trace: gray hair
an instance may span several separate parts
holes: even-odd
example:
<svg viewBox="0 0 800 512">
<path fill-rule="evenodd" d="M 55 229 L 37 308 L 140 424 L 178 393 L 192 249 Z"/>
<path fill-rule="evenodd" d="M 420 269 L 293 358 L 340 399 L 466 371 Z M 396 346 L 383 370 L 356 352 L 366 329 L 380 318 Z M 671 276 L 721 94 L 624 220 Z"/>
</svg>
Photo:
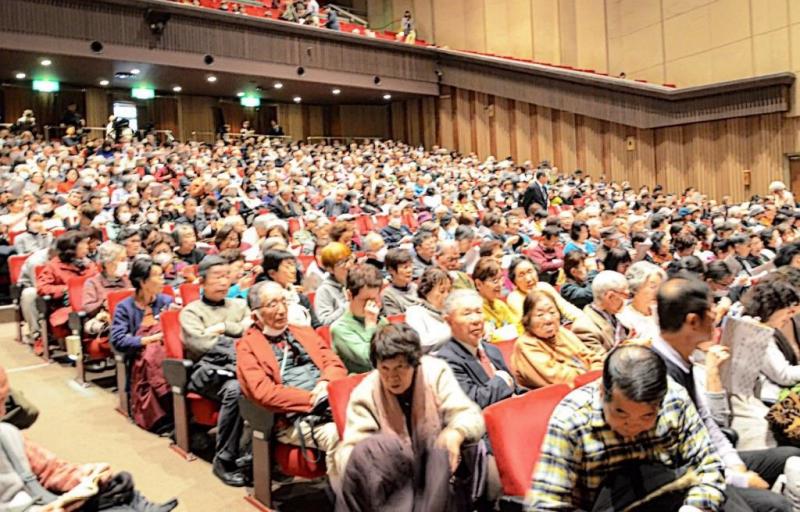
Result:
<svg viewBox="0 0 800 512">
<path fill-rule="evenodd" d="M 179 243 L 184 239 L 185 235 L 189 233 L 196 234 L 194 227 L 192 225 L 184 223 L 180 223 L 175 226 L 174 231 L 176 234 L 176 242 Z"/>
<path fill-rule="evenodd" d="M 384 243 L 383 237 L 380 234 L 373 231 L 370 231 L 364 238 L 364 248 L 368 251 L 374 251 Z"/>
<path fill-rule="evenodd" d="M 253 221 L 253 227 L 258 228 L 267 229 L 269 224 L 275 218 L 273 215 L 269 215 L 263 214 L 265 215 L 260 215 L 256 217 Z"/>
<path fill-rule="evenodd" d="M 257 310 L 263 306 L 262 298 L 266 292 L 273 288 L 281 293 L 285 291 L 281 285 L 271 280 L 265 280 L 257 283 L 250 288 L 247 295 L 247 303 L 250 310 Z"/>
<path fill-rule="evenodd" d="M 126 250 L 124 246 L 111 241 L 105 241 L 98 248 L 98 254 L 99 262 L 104 265 L 115 261 L 120 255 L 125 253 Z"/>
<path fill-rule="evenodd" d="M 442 310 L 442 315 L 447 316 L 454 312 L 459 305 L 468 300 L 474 300 L 481 304 L 483 303 L 483 298 L 479 295 L 477 291 L 469 289 L 459 289 L 450 293 L 445 300 Z"/>
<path fill-rule="evenodd" d="M 660 277 L 662 281 L 666 279 L 666 272 L 658 266 L 652 263 L 645 261 L 638 261 L 630 266 L 625 275 L 628 282 L 631 294 L 636 294 L 648 280 L 652 276 L 656 275 Z"/>
<path fill-rule="evenodd" d="M 623 274 L 613 271 L 602 271 L 597 274 L 592 283 L 592 291 L 595 303 L 598 303 L 608 291 L 624 290 L 628 288 L 628 282 Z"/>
</svg>

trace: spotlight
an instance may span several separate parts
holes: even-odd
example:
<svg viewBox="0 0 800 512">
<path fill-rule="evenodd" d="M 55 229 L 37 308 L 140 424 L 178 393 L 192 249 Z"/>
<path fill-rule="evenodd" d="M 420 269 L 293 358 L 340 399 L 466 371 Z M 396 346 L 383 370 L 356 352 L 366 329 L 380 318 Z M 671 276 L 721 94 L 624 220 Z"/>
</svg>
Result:
<svg viewBox="0 0 800 512">
<path fill-rule="evenodd" d="M 332 90 L 332 94 L 337 95 L 339 95 L 341 92 L 341 90 L 337 88 L 336 88 Z"/>
<path fill-rule="evenodd" d="M 241 97 L 240 98 L 245 96 L 245 93 L 243 92 L 238 92 L 237 95 L 237 97 Z"/>
<path fill-rule="evenodd" d="M 303 99 L 299 96 L 295 96 L 293 99 L 294 102 L 296 103 L 300 103 L 302 100 Z"/>
<path fill-rule="evenodd" d="M 274 88 L 277 89 L 281 89 L 283 88 L 283 84 L 281 82 L 277 82 L 274 84 Z"/>
<path fill-rule="evenodd" d="M 22 72 L 18 72 L 20 73 L 16 73 L 15 78 L 19 80 L 25 79 L 26 78 L 26 74 Z"/>
<path fill-rule="evenodd" d="M 44 59 L 39 63 L 43 66 L 50 66 L 52 63 L 53 62 L 49 59 Z"/>
<path fill-rule="evenodd" d="M 177 93 L 181 92 L 182 91 L 182 87 L 180 86 L 174 86 L 172 90 Z"/>
<path fill-rule="evenodd" d="M 389 94 L 384 94 L 383 97 L 384 100 L 391 100 L 392 96 Z"/>
<path fill-rule="evenodd" d="M 217 81 L 217 77 L 213 75 L 211 75 L 207 77 L 207 81 L 210 83 L 214 83 Z"/>
<path fill-rule="evenodd" d="M 104 79 L 99 81 L 99 85 L 105 87 L 109 85 L 109 80 Z"/>
<path fill-rule="evenodd" d="M 130 70 L 130 73 L 133 75 L 137 75 L 141 73 L 140 69 L 136 68 L 134 68 Z"/>
</svg>

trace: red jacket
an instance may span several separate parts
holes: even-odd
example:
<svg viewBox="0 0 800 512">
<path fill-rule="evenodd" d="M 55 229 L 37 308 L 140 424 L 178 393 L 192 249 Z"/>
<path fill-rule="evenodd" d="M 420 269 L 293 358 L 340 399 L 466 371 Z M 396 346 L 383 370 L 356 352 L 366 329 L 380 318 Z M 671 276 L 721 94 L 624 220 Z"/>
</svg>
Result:
<svg viewBox="0 0 800 512">
<path fill-rule="evenodd" d="M 74 277 L 79 277 L 87 275 L 91 276 L 97 273 L 97 269 L 94 264 L 90 264 L 80 271 L 74 264 L 63 263 L 57 256 L 49 261 L 44 267 L 39 277 L 36 281 L 37 293 L 41 296 L 51 295 L 54 299 L 59 299 L 63 297 L 67 291 L 67 284 L 69 280 Z"/>
<path fill-rule="evenodd" d="M 537 244 L 535 247 L 527 251 L 527 255 L 539 266 L 542 272 L 551 272 L 556 271 L 562 267 L 564 258 L 562 245 L 558 244 L 554 249 L 546 250 L 541 244 Z"/>
<path fill-rule="evenodd" d="M 302 389 L 282 385 L 278 362 L 270 345 L 263 333 L 252 326 L 236 344 L 237 358 L 237 377 L 243 394 L 263 407 L 279 413 L 307 412 L 311 410 L 310 398 L 312 393 Z M 312 328 L 291 326 L 289 330 L 306 351 L 313 362 L 320 370 L 320 380 L 333 381 L 347 376 L 347 370 L 341 361 Z"/>
</svg>

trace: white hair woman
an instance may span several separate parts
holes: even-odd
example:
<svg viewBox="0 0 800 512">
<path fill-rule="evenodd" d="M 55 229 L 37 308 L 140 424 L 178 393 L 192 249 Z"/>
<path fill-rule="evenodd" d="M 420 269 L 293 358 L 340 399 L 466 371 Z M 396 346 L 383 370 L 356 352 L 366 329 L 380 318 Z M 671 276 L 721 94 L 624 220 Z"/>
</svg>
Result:
<svg viewBox="0 0 800 512">
<path fill-rule="evenodd" d="M 630 330 L 635 331 L 635 338 L 655 340 L 659 337 L 659 328 L 656 313 L 656 295 L 659 287 L 666 278 L 666 272 L 656 265 L 645 261 L 639 261 L 630 266 L 625 275 L 633 298 L 616 317 Z"/>
<path fill-rule="evenodd" d="M 107 297 L 110 290 L 131 288 L 131 284 L 128 278 L 128 268 L 127 253 L 124 246 L 110 241 L 106 241 L 98 247 L 98 257 L 101 268 L 101 272 L 86 280 L 83 291 L 83 307 L 89 319 L 85 325 L 86 333 L 93 335 L 101 335 L 107 331 L 111 322 L 107 305 Z"/>
</svg>

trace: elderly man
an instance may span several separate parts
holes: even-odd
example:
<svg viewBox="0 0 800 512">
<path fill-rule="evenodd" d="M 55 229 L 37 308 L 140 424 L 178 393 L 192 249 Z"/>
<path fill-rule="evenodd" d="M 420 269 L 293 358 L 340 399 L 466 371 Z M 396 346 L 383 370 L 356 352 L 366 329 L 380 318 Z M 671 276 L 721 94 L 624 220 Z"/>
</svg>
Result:
<svg viewBox="0 0 800 512">
<path fill-rule="evenodd" d="M 380 316 L 380 293 L 383 281 L 379 271 L 371 265 L 361 264 L 350 269 L 347 274 L 346 283 L 346 296 L 348 303 L 348 310 L 331 325 L 331 332 L 333 348 L 351 373 L 361 373 L 370 371 L 372 367 L 369 357 L 370 340 L 379 326 L 388 322 Z"/>
<path fill-rule="evenodd" d="M 321 203 L 319 207 L 326 217 L 337 217 L 349 213 L 351 207 L 350 203 L 345 200 L 346 190 L 338 187 L 332 194 Z"/>
<path fill-rule="evenodd" d="M 391 207 L 388 225 L 381 230 L 381 234 L 386 242 L 389 248 L 393 248 L 401 244 L 412 240 L 412 233 L 408 226 L 404 226 L 402 217 L 403 205 L 395 205 Z"/>
<path fill-rule="evenodd" d="M 462 270 L 461 256 L 458 241 L 440 241 L 437 246 L 437 249 L 434 260 L 435 265 L 449 274 L 452 280 L 452 289 L 475 289 L 473 281 L 467 273 Z"/>
<path fill-rule="evenodd" d="M 435 254 L 437 241 L 435 236 L 432 232 L 425 230 L 419 230 L 414 237 L 413 242 L 414 249 L 413 268 L 413 272 L 412 276 L 415 281 L 419 279 L 426 269 L 433 266 L 433 259 Z"/>
<path fill-rule="evenodd" d="M 365 253 L 365 258 L 364 262 L 373 266 L 381 271 L 382 276 L 386 277 L 385 266 L 385 259 L 388 252 L 387 247 L 382 236 L 374 231 L 371 231 L 365 235 L 363 248 Z"/>
<path fill-rule="evenodd" d="M 483 299 L 477 292 L 470 290 L 457 290 L 448 295 L 443 308 L 443 315 L 452 332 L 452 338 L 435 355 L 448 363 L 466 395 L 483 409 L 494 403 L 507 398 L 523 390 L 516 385 L 499 349 L 484 341 Z"/>
<path fill-rule="evenodd" d="M 251 322 L 249 310 L 244 300 L 226 298 L 230 285 L 230 268 L 228 262 L 219 256 L 212 255 L 204 257 L 199 266 L 202 289 L 202 298 L 189 304 L 179 313 L 186 356 L 195 363 L 188 386 L 189 390 L 221 403 L 213 468 L 214 474 L 229 486 L 244 486 L 246 482 L 245 476 L 237 461 L 243 454 L 238 444 L 242 435 L 243 421 L 239 413 L 240 388 L 235 376 L 236 364 L 235 339 L 240 338 Z"/>
<path fill-rule="evenodd" d="M 314 446 L 325 453 L 328 471 L 335 472 L 333 457 L 339 442 L 338 433 L 334 422 L 312 425 L 302 421 L 299 429 L 291 422 L 296 416 L 309 413 L 327 402 L 328 382 L 346 377 L 347 371 L 341 361 L 310 327 L 288 326 L 288 310 L 283 288 L 275 282 L 267 281 L 257 284 L 249 290 L 248 301 L 254 323 L 237 345 L 237 375 L 243 394 L 263 407 L 281 414 L 276 425 L 277 440 L 285 444 Z"/>
<path fill-rule="evenodd" d="M 591 349 L 603 355 L 619 343 L 629 337 L 628 329 L 617 319 L 616 315 L 621 311 L 630 295 L 627 281 L 624 275 L 613 271 L 601 271 L 595 278 L 592 283 L 593 302 L 583 309 L 584 315 L 576 319 L 572 326 L 573 333 L 585 344 Z"/>
<path fill-rule="evenodd" d="M 178 258 L 187 265 L 198 265 L 205 256 L 204 252 L 197 248 L 197 237 L 195 229 L 192 224 L 177 224 L 173 232 L 172 236 L 176 244 L 175 253 Z"/>
<path fill-rule="evenodd" d="M 713 445 L 725 464 L 725 474 L 728 485 L 727 495 L 737 494 L 756 512 L 792 511 L 792 506 L 784 497 L 768 491 L 782 472 L 788 458 L 800 455 L 800 448 L 785 446 L 761 450 L 737 451 L 719 427 L 711 414 L 704 391 L 696 389 L 692 368 L 691 356 L 700 344 L 712 340 L 716 315 L 711 291 L 704 282 L 692 279 L 677 278 L 664 283 L 658 291 L 657 304 L 661 336 L 653 342 L 653 349 L 663 358 L 668 373 L 672 379 L 686 389 L 709 433 Z"/>
<path fill-rule="evenodd" d="M 669 510 L 685 512 L 721 511 L 725 500 L 725 485 L 722 462 L 695 408 L 683 388 L 668 379 L 665 364 L 652 350 L 640 346 L 625 346 L 613 351 L 605 362 L 602 378 L 567 395 L 552 413 L 532 480 L 532 488 L 527 498 L 528 511 L 571 510 L 624 510 L 656 489 L 690 471 L 696 474 L 689 486 L 643 505 L 636 510 Z"/>
</svg>

